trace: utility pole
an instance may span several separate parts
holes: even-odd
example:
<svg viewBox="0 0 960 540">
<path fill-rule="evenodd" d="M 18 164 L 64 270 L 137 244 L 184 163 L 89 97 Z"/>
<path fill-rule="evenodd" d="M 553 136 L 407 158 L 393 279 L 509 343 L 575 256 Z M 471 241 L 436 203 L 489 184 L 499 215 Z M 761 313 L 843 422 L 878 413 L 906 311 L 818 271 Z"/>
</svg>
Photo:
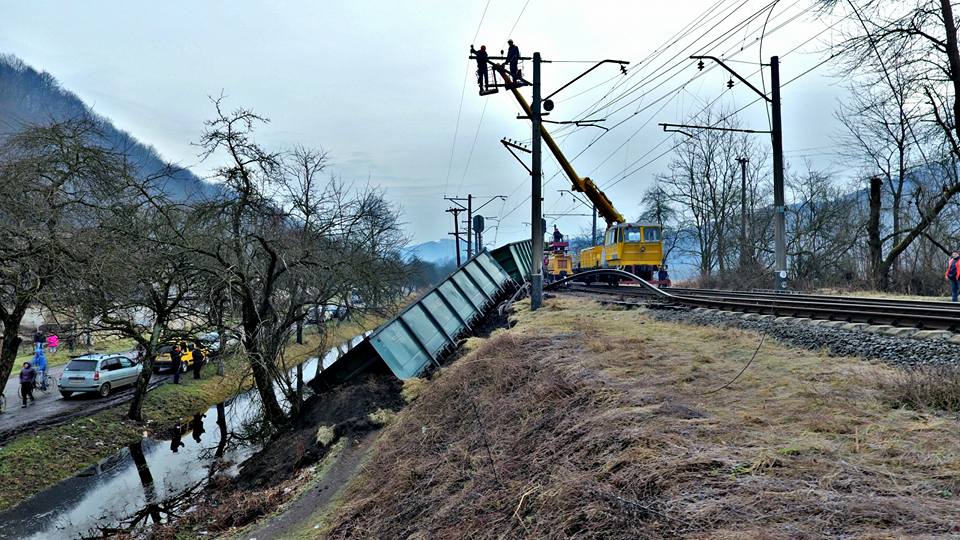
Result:
<svg viewBox="0 0 960 540">
<path fill-rule="evenodd" d="M 472 258 L 474 254 L 481 251 L 481 247 L 474 248 L 475 239 L 473 235 L 476 225 L 473 220 L 475 212 L 479 213 L 483 208 L 495 200 L 505 200 L 507 196 L 501 195 L 497 195 L 489 197 L 476 197 L 469 193 L 466 197 L 444 197 L 444 199 L 452 203 L 452 207 L 445 211 L 454 215 L 454 233 L 448 233 L 455 236 L 457 248 L 457 263 L 459 268 L 461 261 L 460 242 L 463 241 L 466 245 L 466 251 L 468 259 Z M 465 237 L 461 239 L 460 232 L 459 214 L 466 211 L 467 215 L 465 227 L 466 233 Z M 473 208 L 473 199 L 489 199 L 476 208 Z"/>
<path fill-rule="evenodd" d="M 774 179 L 775 233 L 776 276 L 775 281 L 776 290 L 785 290 L 788 284 L 787 278 L 785 227 L 785 198 L 781 108 L 779 65 L 779 56 L 772 56 L 770 62 L 772 94 L 772 134 Z"/>
<path fill-rule="evenodd" d="M 704 70 L 704 60 L 710 60 L 717 63 L 771 105 L 772 113 L 772 123 L 770 131 L 681 124 L 660 123 L 665 132 L 678 132 L 691 136 L 690 134 L 680 130 L 686 128 L 748 133 L 771 133 L 773 155 L 774 191 L 775 265 L 774 288 L 778 290 L 787 290 L 788 280 L 786 259 L 784 170 L 779 66 L 779 56 L 772 56 L 770 62 L 772 96 L 768 96 L 715 56 L 701 55 L 692 55 L 690 59 L 699 60 L 698 69 Z M 732 77 L 727 84 L 728 88 L 732 88 L 734 84 Z"/>
<path fill-rule="evenodd" d="M 736 158 L 741 167 L 741 201 L 740 246 L 740 263 L 741 269 L 745 269 L 749 263 L 747 236 L 747 168 L 748 158 Z"/>
<path fill-rule="evenodd" d="M 467 231 L 466 235 L 467 243 L 467 258 L 470 259 L 473 255 L 473 245 L 472 222 L 473 217 L 472 206 L 472 194 L 468 194 L 467 199 L 467 212 L 466 225 Z"/>
<path fill-rule="evenodd" d="M 592 231 L 591 246 L 597 245 L 597 209 L 596 205 L 593 205 L 593 210 Z"/>
<path fill-rule="evenodd" d="M 460 244 L 459 221 L 459 214 L 465 210 L 459 207 L 453 207 L 446 210 L 446 212 L 451 213 L 454 219 L 454 230 L 451 234 L 455 237 L 456 253 L 456 263 L 458 268 L 462 265 L 461 256 Z"/>
<path fill-rule="evenodd" d="M 541 56 L 539 52 L 535 52 L 533 56 L 532 95 L 531 115 L 532 125 L 532 159 L 531 170 L 532 184 L 531 207 L 531 231 L 532 249 L 531 272 L 531 310 L 535 311 L 541 307 L 543 281 L 542 270 L 543 248 L 543 236 L 541 179 L 542 175 L 541 164 L 541 91 L 540 80 Z"/>
</svg>

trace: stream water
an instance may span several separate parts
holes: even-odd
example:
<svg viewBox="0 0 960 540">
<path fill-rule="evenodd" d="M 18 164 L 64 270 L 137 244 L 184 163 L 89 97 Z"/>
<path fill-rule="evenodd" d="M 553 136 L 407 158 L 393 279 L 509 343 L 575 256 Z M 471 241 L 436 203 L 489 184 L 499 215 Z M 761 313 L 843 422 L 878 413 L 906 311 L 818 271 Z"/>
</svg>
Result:
<svg viewBox="0 0 960 540">
<path fill-rule="evenodd" d="M 185 492 L 208 479 L 211 472 L 220 464 L 231 463 L 225 474 L 237 474 L 237 465 L 259 449 L 258 444 L 236 437 L 258 415 L 259 407 L 256 392 L 252 390 L 241 394 L 228 402 L 215 405 L 182 424 L 164 433 L 153 434 L 78 474 L 30 498 L 17 506 L 0 513 L 0 539 L 65 539 L 96 533 L 97 527 L 113 527 L 138 512 L 155 522 L 163 519 L 156 503 Z M 363 339 L 362 335 L 327 352 L 322 358 L 312 358 L 303 364 L 304 380 L 309 381 L 316 374 L 319 362 L 324 370 Z M 50 455 L 49 460 L 69 460 L 70 456 Z"/>
</svg>

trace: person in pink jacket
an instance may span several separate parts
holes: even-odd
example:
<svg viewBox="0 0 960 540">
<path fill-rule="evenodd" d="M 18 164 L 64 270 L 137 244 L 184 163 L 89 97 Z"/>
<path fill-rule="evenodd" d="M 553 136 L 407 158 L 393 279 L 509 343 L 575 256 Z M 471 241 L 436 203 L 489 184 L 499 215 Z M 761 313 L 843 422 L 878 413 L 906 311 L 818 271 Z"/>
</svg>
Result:
<svg viewBox="0 0 960 540">
<path fill-rule="evenodd" d="M 57 348 L 59 345 L 59 339 L 56 334 L 52 334 L 47 337 L 47 346 L 49 350 L 50 354 L 56 353 Z"/>
</svg>

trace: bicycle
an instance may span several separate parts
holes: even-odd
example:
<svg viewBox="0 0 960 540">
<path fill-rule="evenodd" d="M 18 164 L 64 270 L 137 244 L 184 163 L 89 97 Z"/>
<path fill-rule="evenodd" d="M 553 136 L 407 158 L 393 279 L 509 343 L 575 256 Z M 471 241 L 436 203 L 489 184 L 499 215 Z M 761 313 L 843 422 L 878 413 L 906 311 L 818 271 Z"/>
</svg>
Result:
<svg viewBox="0 0 960 540">
<path fill-rule="evenodd" d="M 48 371 L 38 372 L 37 378 L 34 384 L 34 390 L 39 390 L 45 394 L 56 387 L 57 382 L 54 377 L 51 376 Z"/>
</svg>

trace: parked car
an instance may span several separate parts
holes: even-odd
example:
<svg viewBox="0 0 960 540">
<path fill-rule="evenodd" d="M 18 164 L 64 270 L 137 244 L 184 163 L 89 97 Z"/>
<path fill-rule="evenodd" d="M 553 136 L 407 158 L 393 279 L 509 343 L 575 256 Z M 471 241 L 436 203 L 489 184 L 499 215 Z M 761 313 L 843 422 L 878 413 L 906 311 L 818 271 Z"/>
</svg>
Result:
<svg viewBox="0 0 960 540">
<path fill-rule="evenodd" d="M 108 396 L 113 389 L 134 384 L 142 370 L 142 366 L 133 362 L 129 357 L 119 355 L 90 354 L 74 358 L 68 363 L 59 379 L 58 388 L 63 398 L 68 398 L 76 393 L 95 392 L 104 397 Z"/>
</svg>

